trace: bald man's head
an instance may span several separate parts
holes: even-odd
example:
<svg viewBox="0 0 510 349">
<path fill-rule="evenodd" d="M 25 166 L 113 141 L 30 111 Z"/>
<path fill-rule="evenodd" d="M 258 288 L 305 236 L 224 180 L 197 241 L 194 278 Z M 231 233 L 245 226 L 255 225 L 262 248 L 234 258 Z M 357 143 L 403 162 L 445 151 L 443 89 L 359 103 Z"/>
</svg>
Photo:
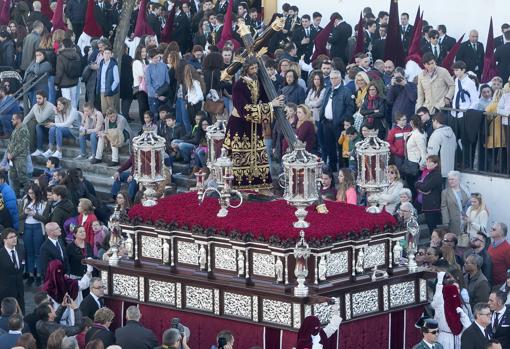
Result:
<svg viewBox="0 0 510 349">
<path fill-rule="evenodd" d="M 45 225 L 45 230 L 48 237 L 53 239 L 57 239 L 61 234 L 61 230 L 58 224 L 54 222 L 50 222 Z"/>
</svg>

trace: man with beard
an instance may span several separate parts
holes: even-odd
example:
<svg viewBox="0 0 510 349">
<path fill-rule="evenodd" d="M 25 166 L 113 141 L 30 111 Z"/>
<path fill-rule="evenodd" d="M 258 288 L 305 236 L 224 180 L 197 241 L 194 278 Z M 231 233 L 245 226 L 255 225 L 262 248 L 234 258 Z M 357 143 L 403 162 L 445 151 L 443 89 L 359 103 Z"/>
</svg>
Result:
<svg viewBox="0 0 510 349">
<path fill-rule="evenodd" d="M 468 256 L 475 254 L 482 257 L 483 262 L 481 268 L 482 273 L 484 274 L 488 281 L 490 286 L 492 283 L 492 259 L 487 250 L 488 244 L 491 242 L 487 240 L 489 240 L 481 230 L 475 234 L 476 235 L 471 237 L 470 242 L 470 247 L 464 254 L 464 260 L 466 260 Z"/>
<path fill-rule="evenodd" d="M 268 155 L 265 149 L 263 133 L 263 124 L 272 123 L 274 107 L 284 107 L 284 99 L 282 95 L 270 102 L 258 78 L 258 65 L 255 59 L 249 57 L 243 65 L 241 77 L 234 83 L 232 100 L 234 108 L 228 122 L 223 147 L 227 149 L 233 162 L 233 187 L 240 189 L 269 189 L 271 185 L 271 179 L 269 170 Z"/>
</svg>

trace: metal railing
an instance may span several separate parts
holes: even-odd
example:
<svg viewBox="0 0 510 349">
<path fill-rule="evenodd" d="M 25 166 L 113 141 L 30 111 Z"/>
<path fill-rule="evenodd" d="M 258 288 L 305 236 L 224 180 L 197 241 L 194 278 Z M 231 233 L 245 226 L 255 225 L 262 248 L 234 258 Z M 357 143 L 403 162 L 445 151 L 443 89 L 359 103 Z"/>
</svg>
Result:
<svg viewBox="0 0 510 349">
<path fill-rule="evenodd" d="M 461 171 L 476 173 L 486 175 L 510 177 L 510 130 L 509 121 L 510 115 L 506 115 L 492 112 L 482 112 L 483 118 L 479 124 L 471 122 L 466 116 L 467 109 L 445 108 L 440 109 L 447 115 L 447 125 L 453 129 L 457 138 L 458 146 L 456 155 L 455 168 Z M 463 118 L 456 118 L 451 115 L 451 112 L 464 112 Z M 473 130 L 473 128 L 478 128 L 478 130 Z"/>
</svg>

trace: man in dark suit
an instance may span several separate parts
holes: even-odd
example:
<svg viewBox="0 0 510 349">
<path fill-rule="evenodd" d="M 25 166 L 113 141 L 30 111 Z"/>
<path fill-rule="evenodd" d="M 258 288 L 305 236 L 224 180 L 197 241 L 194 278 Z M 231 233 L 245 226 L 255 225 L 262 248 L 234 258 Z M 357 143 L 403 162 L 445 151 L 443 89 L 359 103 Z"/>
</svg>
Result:
<svg viewBox="0 0 510 349">
<path fill-rule="evenodd" d="M 63 262 L 65 274 L 68 274 L 70 269 L 69 262 L 65 247 L 62 242 L 59 238 L 61 235 L 61 229 L 58 224 L 54 222 L 50 222 L 45 225 L 45 229 L 47 238 L 41 246 L 40 251 L 41 272 L 44 280 L 44 275 L 46 271 L 48 265 L 51 260 L 57 259 Z"/>
<path fill-rule="evenodd" d="M 316 30 L 317 34 L 318 33 L 324 28 L 320 26 L 320 25 L 322 18 L 322 17 L 321 13 L 317 12 L 312 13 L 313 23 L 312 27 Z"/>
<path fill-rule="evenodd" d="M 179 6 L 179 10 L 175 17 L 174 22 L 173 28 L 172 37 L 179 45 L 181 54 L 185 54 L 186 52 L 190 51 L 192 45 L 191 26 L 191 21 L 189 7 L 189 3 L 181 3 Z"/>
<path fill-rule="evenodd" d="M 479 33 L 475 30 L 471 30 L 468 41 L 462 43 L 456 57 L 456 61 L 463 60 L 466 64 L 466 71 L 471 71 L 477 74 L 479 80 L 483 71 L 484 59 L 484 48 L 483 44 L 478 41 Z"/>
<path fill-rule="evenodd" d="M 161 25 L 160 16 L 162 8 L 160 4 L 158 3 L 152 3 L 151 1 L 149 8 L 149 12 L 147 16 L 147 23 L 151 28 L 159 40 L 160 39 L 161 29 Z"/>
<path fill-rule="evenodd" d="M 335 19 L 334 30 L 333 28 L 332 33 L 328 41 L 331 45 L 330 52 L 331 57 L 338 57 L 342 59 L 345 65 L 347 65 L 349 59 L 347 56 L 347 52 L 348 40 L 352 34 L 352 27 L 347 23 L 343 21 L 343 17 L 339 13 L 334 12 L 331 17 Z"/>
<path fill-rule="evenodd" d="M 17 234 L 15 230 L 11 228 L 5 228 L 1 233 L 1 237 L 3 241 L 3 246 L 0 250 L 0 300 L 6 297 L 13 297 L 17 300 L 23 312 L 24 312 L 24 293 L 23 274 L 25 262 L 24 257 L 25 253 L 22 247 L 17 245 Z"/>
<path fill-rule="evenodd" d="M 505 39 L 505 32 L 510 31 L 510 24 L 506 23 L 504 23 L 501 27 L 502 35 L 499 36 L 495 38 L 495 46 L 496 50 L 499 46 L 505 45 L 503 44 L 510 42 L 509 40 Z"/>
<path fill-rule="evenodd" d="M 90 282 L 90 293 L 83 300 L 80 304 L 80 309 L 83 315 L 93 319 L 96 311 L 104 306 L 104 298 L 103 300 L 104 292 L 104 286 L 101 279 L 97 277 L 93 277 Z"/>
<path fill-rule="evenodd" d="M 297 56 L 300 57 L 304 55 L 304 60 L 306 63 L 310 63 L 310 58 L 313 53 L 314 41 L 317 33 L 315 29 L 311 25 L 311 20 L 309 15 L 306 14 L 301 17 L 301 25 L 294 31 L 293 36 L 293 41 L 296 45 L 298 50 L 297 52 Z"/>
<path fill-rule="evenodd" d="M 436 320 L 429 318 L 422 318 L 418 321 L 417 325 L 421 330 L 423 338 L 420 342 L 413 347 L 413 349 L 428 349 L 432 348 L 437 349 L 443 349 L 443 346 L 437 342 L 439 330 L 438 327 L 438 323 Z"/>
<path fill-rule="evenodd" d="M 400 32 L 405 53 L 407 54 L 412 38 L 413 32 L 413 26 L 409 24 L 409 14 L 407 13 L 402 13 L 400 18 L 401 22 L 400 28 Z"/>
<path fill-rule="evenodd" d="M 506 307 L 505 303 L 507 299 L 507 293 L 502 291 L 497 291 L 490 294 L 488 303 L 490 308 L 492 312 L 492 317 L 489 326 L 492 338 L 499 341 L 504 349 L 510 348 L 510 307 Z"/>
<path fill-rule="evenodd" d="M 14 314 L 9 317 L 8 323 L 9 325 L 9 332 L 5 334 L 0 336 L 0 349 L 4 349 L 11 348 L 15 347 L 17 341 L 22 334 L 23 324 L 24 324 L 22 314 Z"/>
<path fill-rule="evenodd" d="M 439 44 L 446 53 L 448 53 L 452 48 L 455 45 L 456 41 L 455 39 L 447 35 L 447 30 L 445 25 L 441 24 L 437 26 L 437 30 L 439 34 Z"/>
<path fill-rule="evenodd" d="M 491 324 L 491 314 L 489 305 L 486 303 L 477 303 L 473 308 L 473 312 L 475 319 L 471 326 L 464 331 L 461 336 L 461 349 L 474 349 L 485 348 L 490 339 L 490 333 L 487 327 Z"/>
<path fill-rule="evenodd" d="M 138 307 L 133 305 L 126 310 L 126 319 L 127 321 L 125 326 L 117 329 L 115 332 L 116 344 L 120 346 L 124 349 L 151 349 L 157 346 L 158 342 L 157 338 L 151 330 L 144 327 L 140 324 L 141 313 Z"/>
<path fill-rule="evenodd" d="M 385 24 L 381 24 L 379 27 L 379 39 L 375 40 L 375 41 L 372 46 L 372 58 L 374 62 L 378 60 L 383 60 L 385 55 L 385 51 L 386 41 L 388 26 Z"/>
<path fill-rule="evenodd" d="M 377 29 L 377 23 L 373 20 L 368 20 L 365 27 L 364 36 L 364 52 L 372 51 L 371 50 L 374 43 L 378 38 Z"/>
<path fill-rule="evenodd" d="M 438 31 L 434 30 L 431 30 L 428 34 L 429 38 L 429 42 L 425 44 L 422 48 L 423 55 L 424 53 L 430 52 L 433 54 L 437 62 L 440 64 L 446 55 L 446 51 L 441 46 L 439 43 L 439 35 Z"/>
<path fill-rule="evenodd" d="M 496 49 L 495 56 L 497 68 L 498 75 L 502 78 L 504 82 L 508 81 L 510 74 L 510 30 L 504 33 L 506 42 L 506 43 Z"/>
</svg>

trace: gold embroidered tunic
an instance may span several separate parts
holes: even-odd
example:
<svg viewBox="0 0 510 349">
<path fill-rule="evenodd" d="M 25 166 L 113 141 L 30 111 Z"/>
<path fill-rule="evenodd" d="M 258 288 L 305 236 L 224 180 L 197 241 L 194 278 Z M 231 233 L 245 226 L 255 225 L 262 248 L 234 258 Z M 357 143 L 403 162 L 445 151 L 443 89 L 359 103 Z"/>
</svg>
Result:
<svg viewBox="0 0 510 349">
<path fill-rule="evenodd" d="M 273 109 L 259 81 L 244 76 L 234 83 L 232 96 L 234 109 L 228 121 L 225 140 L 223 145 L 228 151 L 233 163 L 233 172 L 234 176 L 233 185 L 235 189 L 265 189 L 270 188 L 272 183 L 269 168 L 268 154 L 265 148 L 262 124 L 272 122 L 273 114 Z"/>
</svg>

